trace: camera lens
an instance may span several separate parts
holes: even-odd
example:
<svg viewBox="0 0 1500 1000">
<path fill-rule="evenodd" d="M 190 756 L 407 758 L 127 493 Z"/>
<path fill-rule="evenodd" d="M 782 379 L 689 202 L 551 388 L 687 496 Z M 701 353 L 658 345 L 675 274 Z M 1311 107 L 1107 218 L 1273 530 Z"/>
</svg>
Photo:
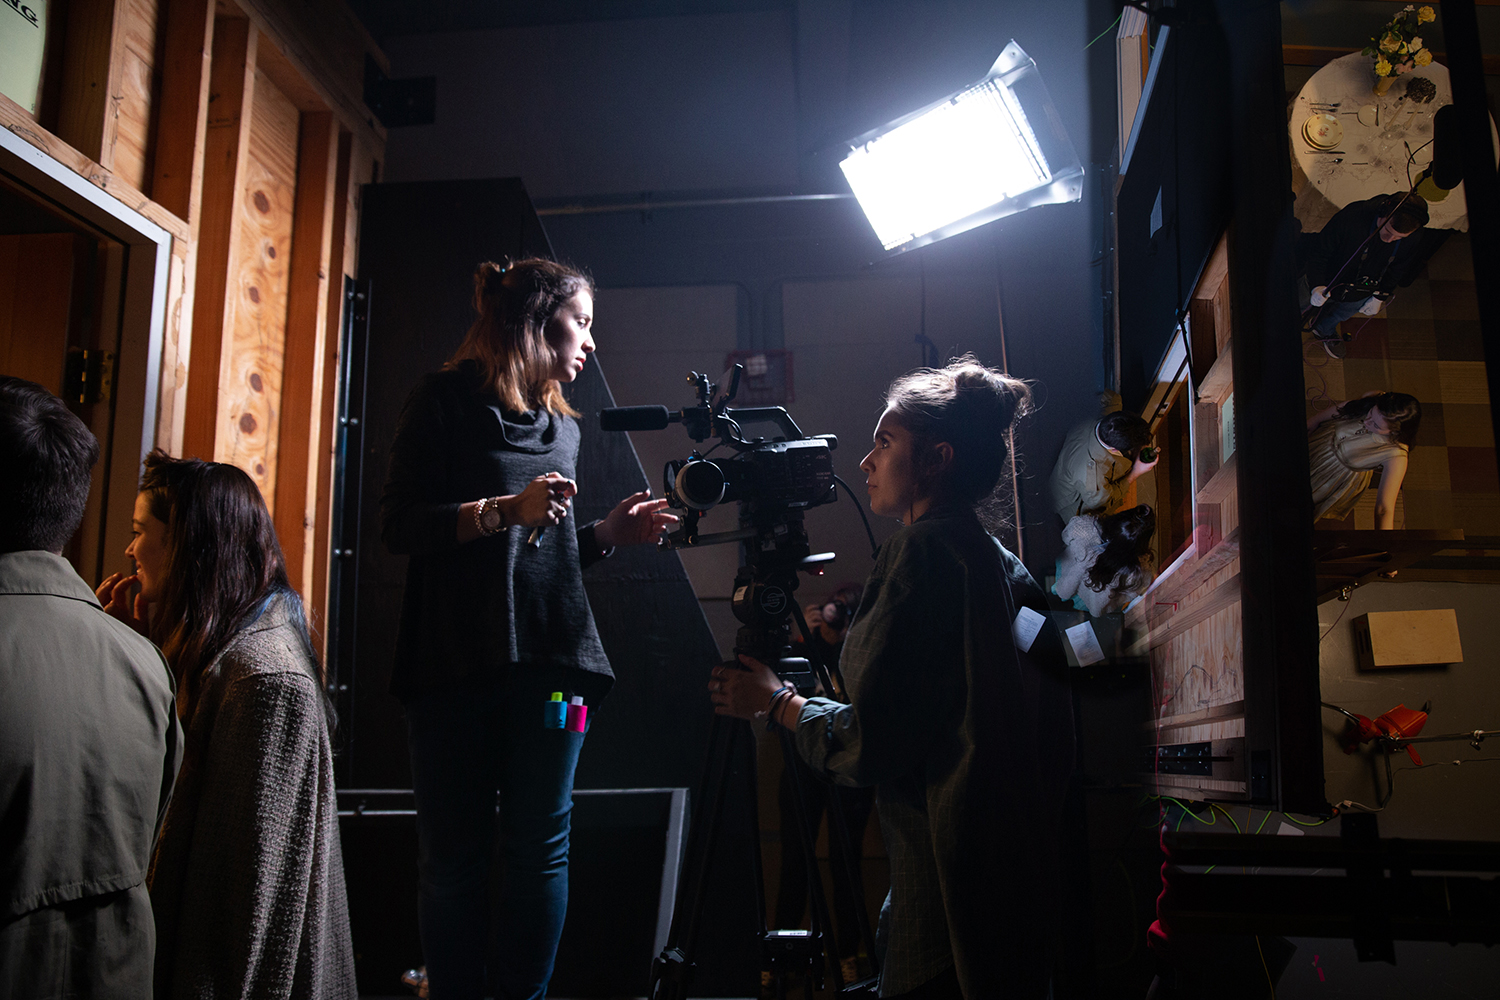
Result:
<svg viewBox="0 0 1500 1000">
<path fill-rule="evenodd" d="M 726 481 L 722 470 L 712 462 L 700 460 L 686 462 L 677 472 L 675 486 L 676 494 L 687 507 L 699 510 L 708 510 L 721 501 L 725 492 Z"/>
</svg>

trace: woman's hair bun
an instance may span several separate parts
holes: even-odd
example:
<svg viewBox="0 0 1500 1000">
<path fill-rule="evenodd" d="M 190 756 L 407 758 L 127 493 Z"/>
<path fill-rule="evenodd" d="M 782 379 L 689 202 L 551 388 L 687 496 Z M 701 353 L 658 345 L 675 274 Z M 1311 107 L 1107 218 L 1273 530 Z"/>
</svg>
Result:
<svg viewBox="0 0 1500 1000">
<path fill-rule="evenodd" d="M 896 379 L 887 392 L 886 401 L 896 418 L 912 433 L 920 451 L 937 442 L 947 442 L 954 451 L 953 466 L 947 476 L 946 487 L 955 498 L 976 505 L 995 488 L 1008 455 L 1008 431 L 1031 408 L 1031 391 L 1025 381 L 984 366 L 970 353 L 939 369 L 922 368 Z"/>
<path fill-rule="evenodd" d="M 953 361 L 943 372 L 951 375 L 959 407 L 969 411 L 993 430 L 1008 430 L 1016 421 L 1030 412 L 1032 397 L 1029 387 L 1021 380 L 984 366 L 972 355 L 966 355 Z"/>
<path fill-rule="evenodd" d="M 499 294 L 505 287 L 504 279 L 511 266 L 509 261 L 503 264 L 490 261 L 480 263 L 476 268 L 475 275 L 476 292 L 482 295 L 486 294 L 491 295 Z"/>
</svg>

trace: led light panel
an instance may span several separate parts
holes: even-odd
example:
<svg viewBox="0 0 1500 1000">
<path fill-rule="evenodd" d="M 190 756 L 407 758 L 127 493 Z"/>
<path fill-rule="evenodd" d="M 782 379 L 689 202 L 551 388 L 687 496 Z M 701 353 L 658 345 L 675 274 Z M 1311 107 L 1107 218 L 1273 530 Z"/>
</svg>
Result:
<svg viewBox="0 0 1500 1000">
<path fill-rule="evenodd" d="M 1066 136 L 1061 132 L 1032 60 L 1012 41 L 985 79 L 945 100 L 859 139 L 839 166 L 885 249 L 911 249 L 1037 204 L 1081 198 L 1081 168 Z M 1045 128 L 1041 138 L 1033 127 L 1019 91 L 1021 86 Z"/>
</svg>

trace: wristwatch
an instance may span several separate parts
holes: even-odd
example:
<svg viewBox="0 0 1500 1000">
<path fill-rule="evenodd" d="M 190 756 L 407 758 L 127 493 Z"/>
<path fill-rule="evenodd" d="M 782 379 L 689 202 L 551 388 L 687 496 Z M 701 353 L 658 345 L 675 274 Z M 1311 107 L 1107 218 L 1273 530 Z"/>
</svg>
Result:
<svg viewBox="0 0 1500 1000">
<path fill-rule="evenodd" d="M 481 500 L 476 508 L 475 514 L 477 527 L 481 535 L 485 536 L 494 535 L 505 528 L 505 519 L 497 497 L 492 497 Z"/>
</svg>

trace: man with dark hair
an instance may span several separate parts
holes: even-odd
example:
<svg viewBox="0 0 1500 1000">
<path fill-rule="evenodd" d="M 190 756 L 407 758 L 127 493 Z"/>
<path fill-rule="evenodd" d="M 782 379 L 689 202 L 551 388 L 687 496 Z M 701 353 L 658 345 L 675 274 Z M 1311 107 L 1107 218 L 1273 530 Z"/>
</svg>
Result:
<svg viewBox="0 0 1500 1000">
<path fill-rule="evenodd" d="M 0 375 L 0 609 L 0 839 L 0 996 L 144 998 L 151 996 L 155 932 L 145 880 L 157 825 L 168 800 L 180 758 L 180 738 L 172 680 L 165 662 L 150 642 L 103 611 L 91 590 L 59 553 L 80 524 L 99 448 L 91 432 L 57 398 L 35 383 Z"/>
<path fill-rule="evenodd" d="M 1096 421 L 1091 420 L 1077 426 L 1066 438 L 1052 473 L 1051 486 L 1055 509 L 1064 524 L 1080 514 L 1107 515 L 1121 508 L 1128 485 L 1155 466 L 1157 457 L 1149 453 L 1143 458 L 1141 453 L 1152 445 L 1153 437 L 1149 424 L 1138 415 L 1115 410 Z"/>
<path fill-rule="evenodd" d="M 1300 290 L 1311 329 L 1330 355 L 1338 359 L 1345 353 L 1338 325 L 1358 313 L 1374 317 L 1399 288 L 1411 284 L 1428 258 L 1441 244 L 1443 238 L 1423 239 L 1429 216 L 1427 203 L 1418 195 L 1391 194 L 1353 203 L 1340 210 L 1320 232 L 1302 234 L 1298 241 L 1305 285 Z"/>
</svg>

